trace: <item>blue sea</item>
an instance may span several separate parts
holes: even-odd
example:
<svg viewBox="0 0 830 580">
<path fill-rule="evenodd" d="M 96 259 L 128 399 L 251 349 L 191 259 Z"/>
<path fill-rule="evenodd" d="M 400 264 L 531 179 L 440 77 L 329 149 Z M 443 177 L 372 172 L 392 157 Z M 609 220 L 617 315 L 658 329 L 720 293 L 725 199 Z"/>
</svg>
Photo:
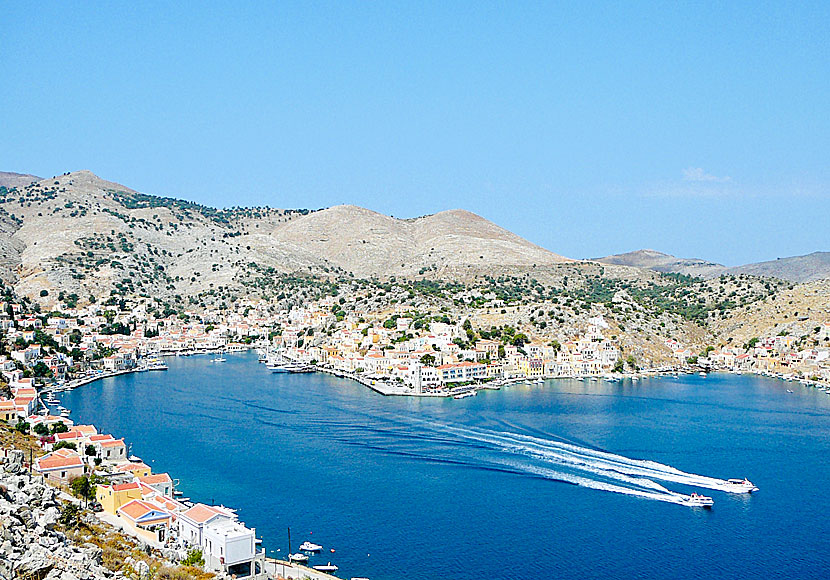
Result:
<svg viewBox="0 0 830 580">
<path fill-rule="evenodd" d="M 321 374 L 272 374 L 251 354 L 227 355 L 227 363 L 212 363 L 209 357 L 169 358 L 170 371 L 133 374 L 99 381 L 62 395 L 76 422 L 90 422 L 126 441 L 157 472 L 170 472 L 190 499 L 237 507 L 241 520 L 256 530 L 270 556 L 286 557 L 290 526 L 293 551 L 306 538 L 326 547 L 311 563 L 336 563 L 341 577 L 365 576 L 375 580 L 409 580 L 645 578 L 670 579 L 822 578 L 830 576 L 830 492 L 830 396 L 814 388 L 751 375 L 694 375 L 619 382 L 552 380 L 542 385 L 516 386 L 460 400 L 383 397 L 351 381 Z M 747 477 L 761 489 L 751 496 L 722 492 L 723 478 Z M 715 498 L 712 510 L 682 506 L 676 501 L 694 490 Z"/>
</svg>

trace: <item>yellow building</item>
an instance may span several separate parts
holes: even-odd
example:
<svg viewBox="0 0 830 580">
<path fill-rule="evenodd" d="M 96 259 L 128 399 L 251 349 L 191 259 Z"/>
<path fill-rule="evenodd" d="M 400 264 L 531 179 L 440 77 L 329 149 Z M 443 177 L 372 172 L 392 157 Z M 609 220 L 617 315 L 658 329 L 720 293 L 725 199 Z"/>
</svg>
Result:
<svg viewBox="0 0 830 580">
<path fill-rule="evenodd" d="M 96 485 L 96 499 L 107 513 L 115 515 L 118 509 L 131 501 L 142 498 L 141 487 L 137 482 L 113 485 Z"/>
</svg>

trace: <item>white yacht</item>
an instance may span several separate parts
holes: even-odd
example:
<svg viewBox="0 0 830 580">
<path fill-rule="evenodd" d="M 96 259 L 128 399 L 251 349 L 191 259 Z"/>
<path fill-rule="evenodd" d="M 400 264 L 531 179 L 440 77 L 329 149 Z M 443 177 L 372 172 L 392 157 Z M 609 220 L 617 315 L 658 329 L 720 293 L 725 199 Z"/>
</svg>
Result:
<svg viewBox="0 0 830 580">
<path fill-rule="evenodd" d="M 289 554 L 289 561 L 296 562 L 307 562 L 309 558 L 309 556 L 305 554 L 301 553 L 297 553 L 293 554 Z"/>
<path fill-rule="evenodd" d="M 322 551 L 322 546 L 318 544 L 313 543 L 309 541 L 305 541 L 300 545 L 299 550 L 306 552 L 318 552 Z"/>
<path fill-rule="evenodd" d="M 728 479 L 727 483 L 729 487 L 728 491 L 735 493 L 751 493 L 759 490 L 760 489 L 747 479 L 745 478 L 743 479 Z"/>
<path fill-rule="evenodd" d="M 687 496 L 682 500 L 682 504 L 692 507 L 699 507 L 710 508 L 714 504 L 714 500 L 710 497 L 699 494 L 693 492 L 691 495 Z"/>
<path fill-rule="evenodd" d="M 313 569 L 322 572 L 331 573 L 336 572 L 339 568 L 335 565 L 329 562 L 325 565 L 312 566 Z"/>
</svg>

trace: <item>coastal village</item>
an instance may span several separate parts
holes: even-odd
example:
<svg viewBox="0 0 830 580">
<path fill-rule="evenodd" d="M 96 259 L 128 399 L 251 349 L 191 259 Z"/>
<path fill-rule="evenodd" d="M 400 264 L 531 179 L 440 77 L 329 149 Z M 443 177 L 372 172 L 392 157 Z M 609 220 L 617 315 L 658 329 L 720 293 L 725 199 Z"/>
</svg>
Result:
<svg viewBox="0 0 830 580">
<path fill-rule="evenodd" d="M 261 360 L 277 372 L 326 372 L 353 379 L 385 395 L 468 397 L 481 388 L 502 388 L 518 382 L 538 382 L 559 376 L 614 381 L 659 373 L 725 371 L 772 374 L 826 388 L 830 377 L 830 348 L 818 346 L 830 335 L 830 322 L 813 332 L 814 346 L 798 349 L 801 337 L 782 335 L 754 339 L 741 346 L 706 347 L 699 353 L 671 338 L 665 342 L 666 356 L 659 366 L 643 367 L 609 335 L 609 325 L 601 314 L 587 316 L 579 333 L 540 340 L 520 328 L 476 329 L 468 318 L 439 312 L 416 318 L 403 308 L 376 313 L 343 313 L 336 297 L 328 297 L 299 308 L 276 312 L 264 301 L 241 301 L 233 311 L 182 312 L 159 317 L 149 314 L 144 304 L 123 302 L 116 308 L 91 304 L 82 308 L 64 308 L 42 316 L 23 301 L 7 301 L 0 306 L 3 343 L 0 365 L 7 391 L 0 399 L 0 422 L 37 437 L 40 452 L 25 467 L 45 483 L 67 491 L 87 485 L 83 498 L 93 506 L 101 520 L 154 548 L 168 550 L 182 561 L 194 554 L 206 571 L 237 578 L 296 577 L 323 578 L 337 566 L 303 567 L 310 553 L 299 551 L 282 561 L 266 558 L 255 530 L 240 522 L 232 507 L 194 503 L 183 497 L 170 473 L 154 473 L 145 462 L 129 453 L 130 445 L 115 434 L 101 433 L 92 425 L 74 424 L 68 409 L 57 407 L 54 393 L 116 374 L 166 369 L 162 357 L 214 353 L 220 361 L 224 353 L 257 349 Z"/>
</svg>

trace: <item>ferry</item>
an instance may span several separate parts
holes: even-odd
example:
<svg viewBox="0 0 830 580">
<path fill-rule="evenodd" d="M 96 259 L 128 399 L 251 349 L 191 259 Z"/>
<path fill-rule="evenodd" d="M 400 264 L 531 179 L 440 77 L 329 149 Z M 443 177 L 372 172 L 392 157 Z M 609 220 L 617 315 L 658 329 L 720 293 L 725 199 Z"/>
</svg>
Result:
<svg viewBox="0 0 830 580">
<path fill-rule="evenodd" d="M 745 478 L 743 479 L 728 479 L 727 482 L 729 486 L 728 492 L 736 493 L 751 493 L 759 490 L 760 489 L 747 479 Z"/>
<path fill-rule="evenodd" d="M 339 568 L 335 565 L 329 562 L 325 565 L 320 565 L 311 567 L 320 572 L 331 573 L 336 572 Z"/>
<path fill-rule="evenodd" d="M 297 553 L 293 554 L 289 554 L 289 561 L 294 562 L 306 562 L 309 560 L 309 556 L 305 554 L 301 553 Z"/>
<path fill-rule="evenodd" d="M 318 544 L 313 543 L 309 541 L 305 541 L 300 545 L 299 550 L 306 552 L 318 552 L 322 551 L 322 546 Z"/>
<path fill-rule="evenodd" d="M 682 500 L 682 504 L 692 507 L 700 507 L 709 508 L 714 505 L 714 501 L 711 497 L 698 494 L 693 492 L 691 495 L 687 496 Z"/>
</svg>

